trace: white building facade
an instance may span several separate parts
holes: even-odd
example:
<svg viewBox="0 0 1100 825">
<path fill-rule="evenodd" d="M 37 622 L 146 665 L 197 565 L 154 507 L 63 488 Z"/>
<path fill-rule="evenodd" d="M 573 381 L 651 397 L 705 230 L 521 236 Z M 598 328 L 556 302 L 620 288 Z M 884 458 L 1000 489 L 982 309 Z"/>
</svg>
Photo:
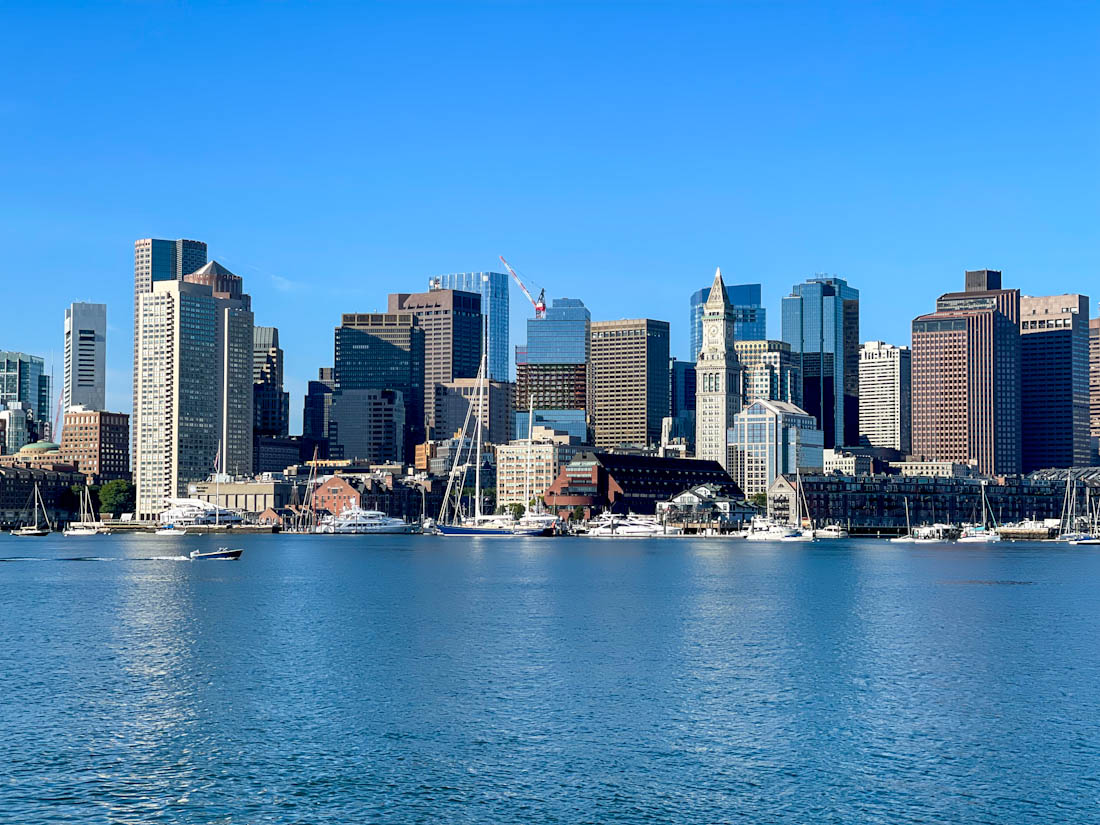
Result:
<svg viewBox="0 0 1100 825">
<path fill-rule="evenodd" d="M 528 508 L 531 498 L 541 499 L 560 473 L 561 469 L 569 463 L 577 453 L 584 449 L 577 437 L 540 426 L 534 426 L 532 441 L 518 440 L 496 447 L 497 477 L 497 504 L 505 506 L 518 503 Z"/>
<path fill-rule="evenodd" d="M 822 472 L 824 435 L 818 428 L 815 418 L 800 408 L 786 402 L 757 400 L 736 415 L 728 434 L 729 471 L 746 496 L 766 493 L 779 474 L 799 472 Z"/>
<path fill-rule="evenodd" d="M 64 325 L 64 371 L 62 393 L 63 410 L 68 410 L 76 405 L 89 410 L 104 410 L 106 406 L 105 392 L 106 336 L 107 325 L 105 304 L 83 303 L 73 303 L 65 310 Z"/>
<path fill-rule="evenodd" d="M 895 449 L 907 454 L 911 451 L 911 355 L 909 347 L 894 346 L 881 341 L 865 342 L 860 348 L 859 361 L 859 421 L 861 442 L 870 446 Z"/>
<path fill-rule="evenodd" d="M 716 461 L 728 470 L 727 433 L 740 409 L 740 367 L 734 345 L 735 341 L 734 328 L 735 316 L 733 307 L 729 302 L 719 267 L 716 272 L 708 299 L 703 308 L 703 342 L 696 364 L 696 458 Z"/>
</svg>

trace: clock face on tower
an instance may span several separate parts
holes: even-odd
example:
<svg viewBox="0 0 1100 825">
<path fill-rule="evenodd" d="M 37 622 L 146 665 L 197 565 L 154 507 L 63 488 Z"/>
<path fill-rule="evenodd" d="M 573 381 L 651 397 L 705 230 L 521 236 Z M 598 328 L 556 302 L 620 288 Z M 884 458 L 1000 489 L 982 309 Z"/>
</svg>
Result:
<svg viewBox="0 0 1100 825">
<path fill-rule="evenodd" d="M 719 331 L 716 325 L 712 325 L 708 327 L 707 336 L 708 340 L 713 341 L 717 340 L 719 336 Z"/>
</svg>

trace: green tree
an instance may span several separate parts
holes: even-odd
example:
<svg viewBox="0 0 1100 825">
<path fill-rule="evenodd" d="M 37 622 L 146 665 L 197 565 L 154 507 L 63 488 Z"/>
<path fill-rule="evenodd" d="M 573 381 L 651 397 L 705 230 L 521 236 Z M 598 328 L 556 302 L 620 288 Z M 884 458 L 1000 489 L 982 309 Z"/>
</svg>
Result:
<svg viewBox="0 0 1100 825">
<path fill-rule="evenodd" d="M 129 481 L 120 479 L 107 482 L 101 486 L 99 492 L 100 510 L 115 515 L 134 511 L 136 502 L 134 485 Z"/>
<path fill-rule="evenodd" d="M 521 519 L 525 512 L 523 504 L 519 503 L 512 503 L 506 506 L 507 508 L 515 519 Z"/>
<path fill-rule="evenodd" d="M 584 521 L 584 508 L 578 505 L 574 507 L 572 513 L 571 517 L 573 521 Z"/>
<path fill-rule="evenodd" d="M 767 495 L 764 493 L 755 493 L 750 498 L 750 503 L 756 507 L 763 509 L 767 507 Z"/>
</svg>

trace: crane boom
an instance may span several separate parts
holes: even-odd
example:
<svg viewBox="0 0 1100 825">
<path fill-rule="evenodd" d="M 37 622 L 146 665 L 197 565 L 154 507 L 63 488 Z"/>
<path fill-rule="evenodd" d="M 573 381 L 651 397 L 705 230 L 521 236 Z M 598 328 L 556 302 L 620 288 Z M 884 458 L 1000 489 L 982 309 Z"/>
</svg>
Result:
<svg viewBox="0 0 1100 825">
<path fill-rule="evenodd" d="M 532 305 L 535 311 L 535 317 L 540 319 L 545 317 L 545 291 L 541 290 L 537 299 L 533 298 L 530 292 L 511 265 L 502 256 L 498 256 L 525 296 Z"/>
</svg>

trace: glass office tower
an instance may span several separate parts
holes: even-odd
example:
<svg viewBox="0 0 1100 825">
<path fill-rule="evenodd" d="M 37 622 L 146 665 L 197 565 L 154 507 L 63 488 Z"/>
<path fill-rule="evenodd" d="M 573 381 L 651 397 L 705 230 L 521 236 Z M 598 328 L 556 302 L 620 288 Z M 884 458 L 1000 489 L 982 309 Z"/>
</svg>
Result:
<svg viewBox="0 0 1100 825">
<path fill-rule="evenodd" d="M 727 297 L 734 308 L 734 330 L 735 340 L 766 340 L 766 310 L 761 304 L 761 284 L 742 284 L 726 286 Z M 690 360 L 697 360 L 702 346 L 702 330 L 703 308 L 710 294 L 710 286 L 693 293 L 690 300 Z"/>
<path fill-rule="evenodd" d="M 487 358 L 490 381 L 509 381 L 509 275 L 497 272 L 448 273 L 431 278 L 429 282 L 430 289 L 450 289 L 481 294 L 481 309 L 487 320 Z"/>
<path fill-rule="evenodd" d="M 569 433 L 587 444 L 588 376 L 591 319 L 589 311 L 579 299 L 562 298 L 553 300 L 543 319 L 529 319 L 527 323 L 527 344 L 516 348 L 517 375 L 516 379 L 515 438 L 526 438 L 531 403 L 534 407 L 534 424 Z"/>
</svg>

